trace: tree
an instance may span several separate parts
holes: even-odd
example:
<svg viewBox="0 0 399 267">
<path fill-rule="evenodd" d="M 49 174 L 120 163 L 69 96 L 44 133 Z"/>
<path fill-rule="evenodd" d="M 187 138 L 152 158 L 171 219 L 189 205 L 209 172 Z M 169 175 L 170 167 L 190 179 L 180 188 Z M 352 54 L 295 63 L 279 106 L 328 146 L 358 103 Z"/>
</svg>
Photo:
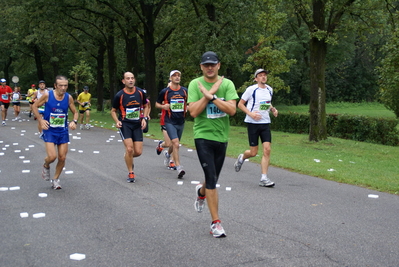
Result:
<svg viewBox="0 0 399 267">
<path fill-rule="evenodd" d="M 261 32 L 258 43 L 254 46 L 247 50 L 246 54 L 250 55 L 247 60 L 242 69 L 251 73 L 250 78 L 250 82 L 246 83 L 240 88 L 242 92 L 249 84 L 253 84 L 253 74 L 255 69 L 262 68 L 269 71 L 268 82 L 274 88 L 275 92 L 282 90 L 289 91 L 290 89 L 279 76 L 279 74 L 289 72 L 291 66 L 297 61 L 293 59 L 287 59 L 285 50 L 276 48 L 276 43 L 285 41 L 278 34 L 278 33 L 286 21 L 287 15 L 286 13 L 278 11 L 278 1 L 271 0 L 260 4 L 262 7 L 256 16 L 259 21 L 259 32 Z"/>
<path fill-rule="evenodd" d="M 399 55 L 398 51 L 399 45 L 399 31 L 397 28 L 389 43 L 384 46 L 383 50 L 386 56 L 382 61 L 382 66 L 378 69 L 380 74 L 380 99 L 384 104 L 386 108 L 393 111 L 397 118 L 399 118 Z"/>
</svg>

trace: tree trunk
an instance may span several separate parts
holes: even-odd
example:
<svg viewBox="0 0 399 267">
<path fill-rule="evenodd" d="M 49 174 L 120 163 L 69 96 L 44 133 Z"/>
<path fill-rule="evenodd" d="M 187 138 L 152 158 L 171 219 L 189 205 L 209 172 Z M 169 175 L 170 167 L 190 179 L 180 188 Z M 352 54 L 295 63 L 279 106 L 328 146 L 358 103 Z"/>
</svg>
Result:
<svg viewBox="0 0 399 267">
<path fill-rule="evenodd" d="M 104 61 L 106 49 L 106 47 L 104 44 L 100 44 L 98 48 L 98 53 L 96 58 L 97 64 L 96 69 L 97 75 L 96 73 L 97 79 L 96 77 L 97 83 L 96 87 L 97 97 L 97 111 L 103 111 L 104 107 L 103 105 L 104 97 Z"/>
<path fill-rule="evenodd" d="M 310 119 L 309 140 L 318 142 L 318 141 L 327 139 L 326 113 L 325 106 L 325 100 L 326 96 L 325 87 L 325 70 L 326 62 L 325 64 L 326 57 L 327 45 L 324 40 L 319 40 L 316 38 L 312 38 L 310 42 L 310 82 L 311 86 L 310 91 Z"/>
<path fill-rule="evenodd" d="M 40 80 L 44 80 L 45 79 L 44 75 L 43 66 L 41 55 L 39 48 L 37 45 L 34 45 L 33 50 L 34 48 L 34 55 L 36 67 L 38 79 Z M 57 75 L 56 73 L 55 75 Z"/>
<path fill-rule="evenodd" d="M 310 104 L 309 108 L 310 114 L 310 119 L 309 140 L 318 142 L 319 141 L 327 139 L 326 115 L 325 106 L 325 100 L 326 96 L 325 89 L 325 75 L 327 44 L 325 41 L 325 37 L 320 37 L 312 36 L 310 43 Z M 316 33 L 320 31 L 325 31 L 325 4 L 324 0 L 312 0 L 313 8 L 313 29 L 310 29 Z"/>
<path fill-rule="evenodd" d="M 108 68 L 109 76 L 110 96 L 111 100 L 112 100 L 115 94 L 119 91 L 118 88 L 118 80 L 116 72 L 117 70 L 117 65 L 115 57 L 115 45 L 114 30 L 114 26 L 112 21 L 110 21 L 109 27 L 109 31 L 107 44 L 108 58 Z"/>
<path fill-rule="evenodd" d="M 135 36 L 136 37 L 127 38 L 125 39 L 126 47 L 126 70 L 131 72 L 135 75 L 139 74 L 138 63 L 137 65 L 138 59 L 138 46 L 137 37 Z"/>
<path fill-rule="evenodd" d="M 152 34 L 144 37 L 144 44 L 145 48 L 144 52 L 145 60 L 145 73 L 146 73 L 144 86 L 147 91 L 147 93 L 150 97 L 152 106 L 150 115 L 153 119 L 157 117 L 158 110 L 156 109 L 154 104 L 158 96 L 158 91 L 156 85 L 156 60 L 155 53 L 156 47 L 155 47 L 153 35 Z"/>
<path fill-rule="evenodd" d="M 53 60 L 52 62 L 51 60 L 51 64 L 53 68 L 53 76 L 59 75 L 59 61 L 57 61 Z M 57 52 L 57 46 L 56 44 L 52 44 L 52 54 L 54 58 L 58 57 Z"/>
</svg>

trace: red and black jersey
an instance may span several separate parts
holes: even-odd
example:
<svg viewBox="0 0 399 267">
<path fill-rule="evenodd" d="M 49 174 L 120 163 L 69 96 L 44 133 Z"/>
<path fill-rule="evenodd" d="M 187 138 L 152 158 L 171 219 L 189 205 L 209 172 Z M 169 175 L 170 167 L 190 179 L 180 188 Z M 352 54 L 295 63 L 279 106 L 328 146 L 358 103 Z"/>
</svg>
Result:
<svg viewBox="0 0 399 267">
<path fill-rule="evenodd" d="M 179 124 L 183 124 L 185 119 L 185 115 L 187 108 L 187 88 L 179 86 L 179 89 L 173 89 L 169 87 L 165 88 L 160 92 L 158 96 L 157 103 L 162 104 L 169 104 L 170 106 L 169 110 L 166 110 L 164 118 L 164 123 Z"/>
<path fill-rule="evenodd" d="M 114 98 L 112 107 L 118 110 L 119 116 L 119 120 L 123 122 L 130 122 L 134 123 L 136 122 L 140 122 L 140 115 L 142 111 L 143 106 L 147 104 L 147 98 L 146 94 L 143 89 L 138 87 L 134 87 L 133 92 L 129 93 L 125 88 L 121 90 L 116 94 Z"/>
</svg>

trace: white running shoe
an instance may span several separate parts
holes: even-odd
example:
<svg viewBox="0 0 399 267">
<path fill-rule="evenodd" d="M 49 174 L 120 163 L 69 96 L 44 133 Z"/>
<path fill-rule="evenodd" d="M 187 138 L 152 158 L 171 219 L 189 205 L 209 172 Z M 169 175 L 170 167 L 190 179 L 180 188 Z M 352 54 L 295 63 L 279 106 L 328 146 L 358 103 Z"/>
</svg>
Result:
<svg viewBox="0 0 399 267">
<path fill-rule="evenodd" d="M 195 189 L 196 191 L 196 200 L 194 204 L 195 210 L 200 213 L 202 212 L 204 207 L 205 203 L 206 196 L 202 196 L 204 197 L 199 196 L 199 191 L 202 187 L 203 186 L 202 184 L 198 184 Z"/>
<path fill-rule="evenodd" d="M 86 126 L 85 126 L 88 131 L 90 128 L 90 124 L 86 124 Z"/>
<path fill-rule="evenodd" d="M 241 168 L 243 163 L 244 163 L 243 158 L 243 154 L 240 154 L 237 159 L 235 163 L 234 162 L 235 171 L 238 172 L 239 172 Z"/>
<path fill-rule="evenodd" d="M 272 187 L 276 184 L 273 182 L 268 178 L 264 179 L 266 180 L 262 180 L 259 182 L 259 186 L 266 187 Z"/>
<path fill-rule="evenodd" d="M 185 174 L 185 172 L 182 166 L 181 165 L 177 167 L 178 177 L 176 178 L 181 179 L 182 179 Z"/>
<path fill-rule="evenodd" d="M 80 124 L 80 130 L 83 130 L 84 129 L 84 125 L 82 124 Z"/>
<path fill-rule="evenodd" d="M 59 179 L 55 179 L 57 180 L 52 180 L 52 187 L 54 190 L 58 190 L 62 188 L 61 187 L 59 183 Z"/>
<path fill-rule="evenodd" d="M 43 167 L 45 166 L 43 164 L 42 177 L 45 181 L 49 181 L 50 179 L 50 168 Z"/>
<path fill-rule="evenodd" d="M 216 221 L 212 223 L 210 227 L 211 229 L 210 233 L 216 238 L 221 238 L 226 237 L 226 234 L 221 224 L 220 220 L 216 220 Z"/>
<path fill-rule="evenodd" d="M 164 153 L 165 159 L 164 160 L 164 164 L 165 166 L 169 166 L 170 158 L 170 156 L 167 150 L 165 150 Z"/>
</svg>

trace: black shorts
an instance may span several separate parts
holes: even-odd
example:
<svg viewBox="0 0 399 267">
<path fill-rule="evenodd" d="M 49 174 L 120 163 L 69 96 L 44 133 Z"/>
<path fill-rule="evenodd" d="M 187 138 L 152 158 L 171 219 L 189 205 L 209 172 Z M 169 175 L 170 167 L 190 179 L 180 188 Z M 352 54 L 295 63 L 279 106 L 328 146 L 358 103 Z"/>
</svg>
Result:
<svg viewBox="0 0 399 267">
<path fill-rule="evenodd" d="M 219 177 L 225 158 L 227 147 L 227 143 L 228 142 L 224 143 L 203 139 L 195 139 L 195 143 L 197 154 L 205 176 L 206 188 L 209 189 L 215 189 L 218 181 Z"/>
<path fill-rule="evenodd" d="M 122 122 L 122 126 L 119 130 L 122 140 L 128 139 L 130 138 L 134 141 L 132 142 L 141 141 L 142 143 L 143 139 L 143 132 L 141 128 L 141 123 L 136 123 Z"/>
<path fill-rule="evenodd" d="M 271 144 L 271 137 L 270 124 L 257 124 L 247 123 L 247 128 L 249 144 L 251 147 L 256 146 L 258 146 L 259 138 L 260 137 L 262 143 L 266 142 L 270 142 Z"/>
<path fill-rule="evenodd" d="M 22 104 L 19 102 L 12 102 L 13 106 L 19 106 Z"/>
<path fill-rule="evenodd" d="M 80 115 L 81 114 L 84 114 L 86 111 L 90 111 L 92 109 L 88 109 L 84 110 L 79 110 Z"/>
<path fill-rule="evenodd" d="M 5 103 L 0 101 L 0 106 L 3 105 L 4 107 L 4 109 L 8 109 L 9 108 L 9 104 L 11 103 Z"/>
</svg>

